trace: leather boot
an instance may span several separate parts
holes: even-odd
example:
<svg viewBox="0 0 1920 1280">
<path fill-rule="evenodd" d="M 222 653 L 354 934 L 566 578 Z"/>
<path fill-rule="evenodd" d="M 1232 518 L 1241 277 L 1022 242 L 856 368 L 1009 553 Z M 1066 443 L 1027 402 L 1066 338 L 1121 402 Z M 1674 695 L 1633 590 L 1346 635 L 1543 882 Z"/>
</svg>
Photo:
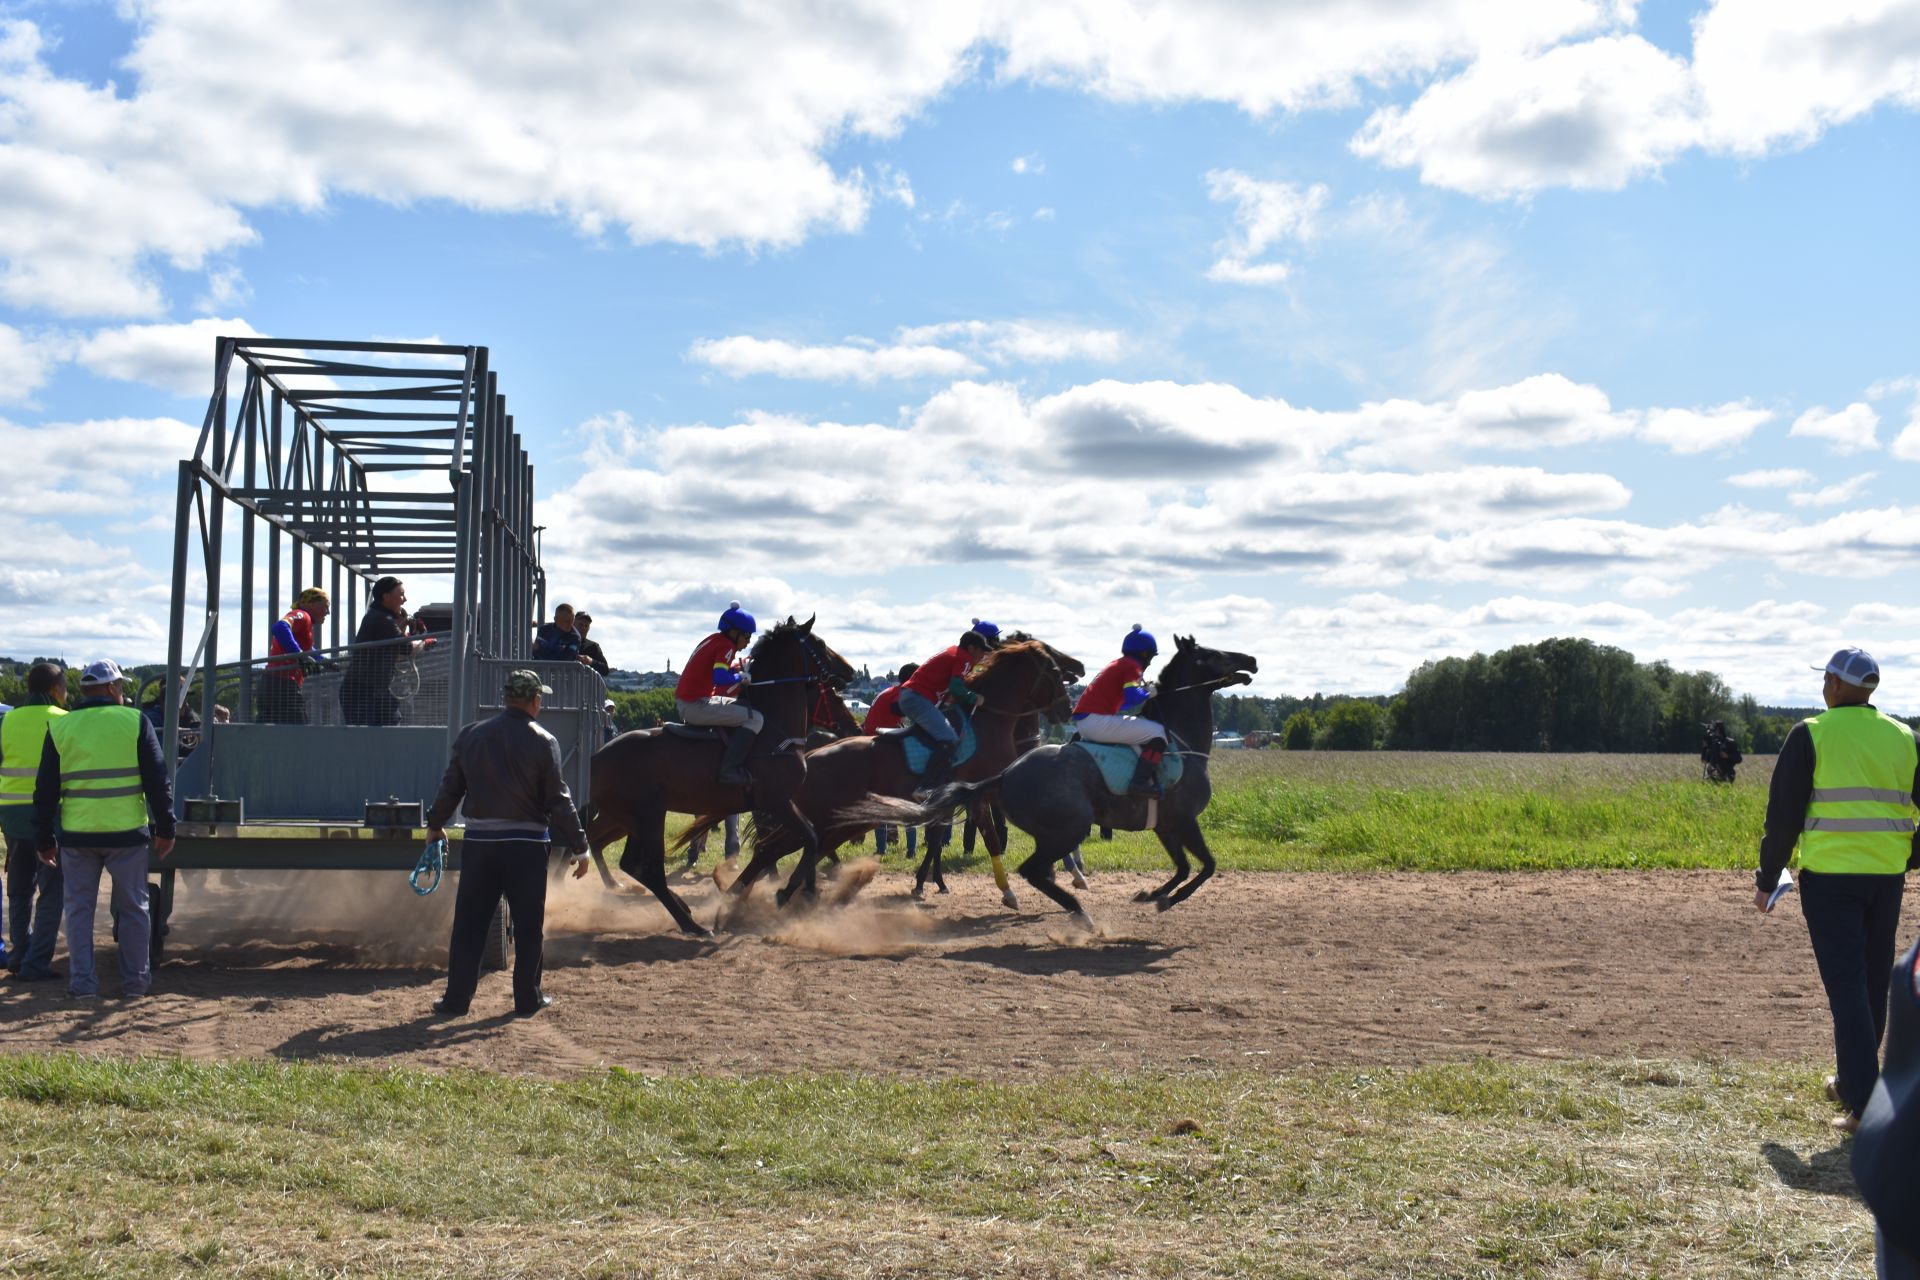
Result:
<svg viewBox="0 0 1920 1280">
<path fill-rule="evenodd" d="M 754 730 L 744 728 L 735 728 L 728 731 L 718 774 L 719 781 L 730 785 L 747 786 L 751 781 L 746 762 L 757 736 Z"/>
<path fill-rule="evenodd" d="M 951 763 L 955 744 L 935 743 L 931 747 L 931 753 L 925 770 L 916 789 L 919 792 L 931 792 L 945 785 L 951 779 Z"/>
<path fill-rule="evenodd" d="M 1155 796 L 1160 795 L 1159 766 L 1163 756 L 1163 746 L 1156 741 L 1143 747 L 1140 752 L 1134 776 L 1129 788 L 1130 794 Z"/>
</svg>

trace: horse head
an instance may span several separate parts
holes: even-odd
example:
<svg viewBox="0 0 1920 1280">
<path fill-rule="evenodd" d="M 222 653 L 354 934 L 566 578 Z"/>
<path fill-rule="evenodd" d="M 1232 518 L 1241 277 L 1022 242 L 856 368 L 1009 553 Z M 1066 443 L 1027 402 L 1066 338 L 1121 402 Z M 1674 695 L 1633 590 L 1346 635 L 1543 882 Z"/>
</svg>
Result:
<svg viewBox="0 0 1920 1280">
<path fill-rule="evenodd" d="M 1056 723 L 1065 718 L 1068 708 L 1066 679 L 1045 645 L 1037 639 L 1004 644 L 990 653 L 967 677 L 967 685 L 981 696 L 983 702 L 997 711 L 1017 716 L 1033 712 L 1046 712 Z"/>
<path fill-rule="evenodd" d="M 1176 651 L 1159 683 L 1170 690 L 1182 689 L 1196 685 L 1209 685 L 1219 688 L 1249 684 L 1258 667 L 1257 659 L 1249 654 L 1209 648 L 1201 645 L 1191 636 L 1175 636 Z"/>
<path fill-rule="evenodd" d="M 1086 676 L 1086 665 L 1079 660 L 1030 634 L 1023 631 L 1014 631 L 1007 636 L 1007 643 L 1033 642 L 1041 644 L 1045 649 L 1049 657 L 1069 681 L 1078 681 Z"/>
</svg>

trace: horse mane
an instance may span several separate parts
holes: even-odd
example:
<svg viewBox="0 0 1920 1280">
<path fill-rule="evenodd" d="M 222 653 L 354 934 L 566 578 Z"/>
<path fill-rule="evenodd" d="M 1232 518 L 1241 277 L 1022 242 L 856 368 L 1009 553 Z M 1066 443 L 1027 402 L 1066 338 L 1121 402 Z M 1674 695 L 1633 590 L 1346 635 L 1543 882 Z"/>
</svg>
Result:
<svg viewBox="0 0 1920 1280">
<path fill-rule="evenodd" d="M 1080 660 L 1024 630 L 1018 630 L 1007 634 L 1007 644 L 1030 642 L 1039 643 L 1065 679 L 1074 680 L 1084 678 L 1086 671 L 1085 664 Z"/>
<path fill-rule="evenodd" d="M 777 639 L 783 639 L 795 636 L 802 630 L 800 624 L 790 618 L 763 631 L 755 641 L 749 655 L 750 659 L 762 657 L 762 651 L 770 646 Z"/>
<path fill-rule="evenodd" d="M 970 686 L 988 677 L 1010 655 L 1037 655 L 1051 662 L 1045 645 L 1036 639 L 1003 645 L 989 652 L 987 656 L 974 666 L 966 678 L 966 683 Z"/>
</svg>

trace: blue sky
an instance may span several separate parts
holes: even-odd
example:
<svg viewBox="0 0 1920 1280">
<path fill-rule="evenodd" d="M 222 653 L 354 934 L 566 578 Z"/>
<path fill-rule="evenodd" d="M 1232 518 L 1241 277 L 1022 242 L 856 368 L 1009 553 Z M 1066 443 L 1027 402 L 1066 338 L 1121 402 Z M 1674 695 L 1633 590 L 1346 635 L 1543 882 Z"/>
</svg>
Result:
<svg viewBox="0 0 1920 1280">
<path fill-rule="evenodd" d="M 1920 539 L 1909 483 L 1919 456 L 1920 3 L 1636 5 L 1625 0 L 1327 5 L 1100 3 L 645 7 L 619 18 L 597 5 L 508 6 L 482 31 L 457 6 L 98 4 L 0 2 L 0 442 L 18 465 L 0 507 L 0 652 L 160 657 L 172 468 L 208 398 L 213 334 L 419 338 L 488 345 L 537 466 L 552 588 L 599 618 L 598 637 L 623 666 L 676 665 L 731 598 L 766 616 L 814 612 L 837 648 L 880 669 L 926 655 L 982 615 L 1100 658 L 1134 620 L 1259 654 L 1262 692 L 1389 691 L 1422 659 L 1574 633 L 1722 675 L 1768 702 L 1810 699 L 1808 663 L 1849 642 L 1882 656 L 1891 708 L 1919 711 L 1920 607 L 1907 599 Z"/>
</svg>

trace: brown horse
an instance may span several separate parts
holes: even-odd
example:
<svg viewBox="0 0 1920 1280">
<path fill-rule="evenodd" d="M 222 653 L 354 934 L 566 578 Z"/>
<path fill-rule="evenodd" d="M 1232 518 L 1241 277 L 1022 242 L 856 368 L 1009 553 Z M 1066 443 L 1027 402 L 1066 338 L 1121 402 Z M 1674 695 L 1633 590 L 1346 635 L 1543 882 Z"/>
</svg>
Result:
<svg viewBox="0 0 1920 1280">
<path fill-rule="evenodd" d="M 821 688 L 843 684 L 854 675 L 850 664 L 812 633 L 813 618 L 800 625 L 791 617 L 762 634 L 750 653 L 747 700 L 766 719 L 749 760 L 750 788 L 723 783 L 717 779 L 723 743 L 716 733 L 691 738 L 660 728 L 631 731 L 616 738 L 594 755 L 588 838 L 603 879 L 611 883 L 604 859 L 605 846 L 624 835 L 627 842 L 619 867 L 653 893 L 684 932 L 705 937 L 710 932 L 695 922 L 686 905 L 666 883 L 664 822 L 668 812 L 723 815 L 755 809 L 776 814 L 808 850 L 817 847 L 811 824 L 793 802 L 807 773 L 803 749 Z"/>
<path fill-rule="evenodd" d="M 863 835 L 873 823 L 829 821 L 828 816 L 871 794 L 910 798 L 920 779 L 909 770 L 899 736 L 885 735 L 848 738 L 807 753 L 805 777 L 793 806 L 801 821 L 797 824 L 783 820 L 757 830 L 753 857 L 728 890 L 742 896 L 783 857 L 798 850 L 803 856 L 788 883 L 775 897 L 782 906 L 799 890 L 813 891 L 815 866 L 822 852 Z M 1043 644 L 1031 641 L 995 649 L 966 678 L 978 700 L 972 716 L 976 745 L 974 754 L 954 771 L 959 780 L 993 777 L 1015 758 L 1016 724 L 1029 712 L 1048 712 L 1063 719 L 1069 707 L 1063 677 Z M 680 839 L 687 840 L 725 820 L 724 815 L 702 816 Z M 989 829 L 989 851 L 998 865 L 1004 851 Z M 983 800 L 976 816 L 983 820 L 987 811 Z M 810 844 L 806 835 L 816 830 L 819 840 Z"/>
</svg>

